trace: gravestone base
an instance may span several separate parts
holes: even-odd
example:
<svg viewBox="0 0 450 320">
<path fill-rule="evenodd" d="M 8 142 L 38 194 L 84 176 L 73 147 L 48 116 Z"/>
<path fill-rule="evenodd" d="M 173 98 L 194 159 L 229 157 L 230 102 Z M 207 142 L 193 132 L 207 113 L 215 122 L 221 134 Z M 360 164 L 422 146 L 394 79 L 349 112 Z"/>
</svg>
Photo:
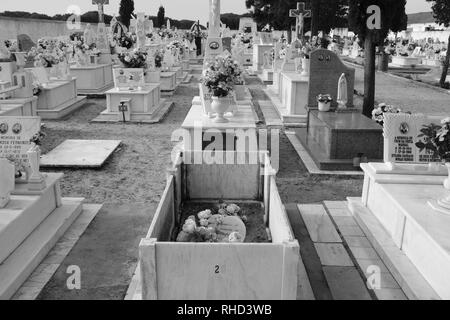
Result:
<svg viewBox="0 0 450 320">
<path fill-rule="evenodd" d="M 30 98 L 10 99 L 4 100 L 0 100 L 0 116 L 37 116 L 37 105 L 38 97 L 34 96 Z"/>
<path fill-rule="evenodd" d="M 334 171 L 346 171 L 359 170 L 359 167 L 354 167 L 354 160 L 360 153 L 371 162 L 381 162 L 383 158 L 383 131 L 381 126 L 359 113 L 348 113 L 320 112 L 316 110 L 310 110 L 308 116 L 308 124 L 306 128 L 299 128 L 295 129 L 296 136 L 321 170 Z"/>
<path fill-rule="evenodd" d="M 392 56 L 392 61 L 391 65 L 393 66 L 400 67 L 414 67 L 422 64 L 422 59 L 420 58 L 408 57 L 394 56 L 393 58 Z"/>
<path fill-rule="evenodd" d="M 37 115 L 44 119 L 60 119 L 75 111 L 85 104 L 87 98 L 83 96 L 77 96 L 76 78 L 69 81 L 61 80 L 49 82 L 45 87 L 43 87 L 38 99 L 37 108 Z"/>
<path fill-rule="evenodd" d="M 110 89 L 114 86 L 113 77 L 113 71 L 112 73 L 113 63 L 104 64 L 81 66 L 74 66 L 70 68 L 71 74 L 76 77 L 77 81 L 77 89 L 79 95 L 104 95 L 106 91 Z"/>
<path fill-rule="evenodd" d="M 33 98 L 21 99 L 19 100 L 26 100 L 22 103 L 21 103 L 15 99 L 11 100 L 0 100 L 0 116 L 9 116 L 30 117 L 38 115 L 36 110 L 37 106 L 37 97 L 31 97 Z"/>
<path fill-rule="evenodd" d="M 125 122 L 148 123 L 158 123 L 166 116 L 173 106 L 173 102 L 161 99 L 160 86 L 153 84 L 146 86 L 140 90 L 129 91 L 125 90 L 120 90 L 116 88 L 110 90 L 106 92 L 107 100 L 107 110 L 104 111 L 96 118 L 91 122 L 119 122 L 123 115 L 119 108 L 121 101 L 128 100 L 130 108 L 127 112 L 129 115 L 129 119 Z"/>
<path fill-rule="evenodd" d="M 263 69 L 262 73 L 260 74 L 258 74 L 258 78 L 265 84 L 273 84 L 274 75 L 274 71 L 271 69 Z"/>
<path fill-rule="evenodd" d="M 5 208 L 0 209 L 0 220 L 3 227 L 0 231 L 0 241 L 2 245 L 0 249 L 0 300 L 11 298 L 14 294 L 30 275 L 82 211 L 83 199 L 62 199 L 60 192 L 60 184 L 63 174 L 47 173 L 46 178 L 46 188 L 41 191 L 30 191 L 26 184 L 19 184 L 13 192 L 10 201 Z"/>
<path fill-rule="evenodd" d="M 174 93 L 177 87 L 177 81 L 176 72 L 161 72 L 161 94 L 165 96 L 172 96 Z"/>
<path fill-rule="evenodd" d="M 434 209 L 432 204 L 443 198 L 448 197 L 449 193 L 442 185 L 443 177 L 436 176 L 428 178 L 433 179 L 437 182 L 433 184 L 423 180 L 423 176 L 411 176 L 408 181 L 399 181 L 397 175 L 376 174 L 371 168 L 369 164 L 363 164 L 362 167 L 365 173 L 365 180 L 362 197 L 359 207 L 354 206 L 353 212 L 360 216 L 359 223 L 363 219 L 367 222 L 369 217 L 381 225 L 388 237 L 379 238 L 375 237 L 376 241 L 383 244 L 390 243 L 396 249 L 400 249 L 408 262 L 413 264 L 417 270 L 423 277 L 432 290 L 428 291 L 429 296 L 420 299 L 450 299 L 450 277 L 447 276 L 450 269 L 450 237 L 448 233 L 450 222 L 449 216 Z M 398 263 L 399 259 L 396 259 L 397 264 L 393 267 L 402 268 Z M 382 244 L 381 249 L 387 249 Z"/>
</svg>

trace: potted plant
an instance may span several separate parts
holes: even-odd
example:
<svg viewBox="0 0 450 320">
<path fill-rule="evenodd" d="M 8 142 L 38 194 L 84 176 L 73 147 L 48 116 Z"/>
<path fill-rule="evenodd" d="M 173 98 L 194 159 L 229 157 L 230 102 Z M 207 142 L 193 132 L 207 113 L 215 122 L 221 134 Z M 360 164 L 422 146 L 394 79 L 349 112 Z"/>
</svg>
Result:
<svg viewBox="0 0 450 320">
<path fill-rule="evenodd" d="M 448 190 L 450 190 L 450 118 L 446 118 L 441 121 L 441 125 L 432 124 L 423 126 L 421 133 L 418 137 L 421 139 L 416 145 L 422 153 L 425 150 L 431 153 L 434 159 L 438 160 L 448 168 L 449 176 L 444 182 L 444 187 Z M 439 205 L 448 210 L 450 210 L 450 196 L 438 201 Z"/>
<path fill-rule="evenodd" d="M 330 111 L 331 105 L 332 100 L 333 100 L 329 94 L 319 94 L 317 98 L 318 106 L 319 111 L 323 112 L 327 112 Z"/>
<path fill-rule="evenodd" d="M 223 117 L 225 113 L 226 113 L 230 106 L 231 101 L 230 96 L 234 89 L 235 83 L 241 83 L 242 72 L 237 62 L 236 62 L 229 56 L 225 57 L 217 56 L 215 60 L 207 65 L 202 81 L 212 95 L 211 109 L 218 115 L 213 122 L 220 123 L 225 123 L 229 121 Z"/>
</svg>

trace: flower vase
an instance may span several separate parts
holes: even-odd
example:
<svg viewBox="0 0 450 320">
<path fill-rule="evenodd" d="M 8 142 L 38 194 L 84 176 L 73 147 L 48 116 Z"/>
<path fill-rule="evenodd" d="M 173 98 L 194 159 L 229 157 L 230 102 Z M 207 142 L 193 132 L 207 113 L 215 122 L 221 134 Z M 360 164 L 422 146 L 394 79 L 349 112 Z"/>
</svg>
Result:
<svg viewBox="0 0 450 320">
<path fill-rule="evenodd" d="M 304 58 L 302 60 L 302 71 L 301 75 L 304 76 L 308 76 L 310 72 L 310 59 Z"/>
<path fill-rule="evenodd" d="M 319 111 L 324 112 L 329 112 L 331 107 L 331 102 L 318 102 L 318 107 Z"/>
<path fill-rule="evenodd" d="M 29 173 L 27 176 L 27 180 L 30 186 L 29 189 L 32 190 L 41 190 L 45 188 L 45 180 L 43 176 L 40 172 L 40 161 L 41 151 L 39 146 L 33 146 L 27 153 L 29 164 Z"/>
<path fill-rule="evenodd" d="M 228 110 L 230 107 L 230 101 L 229 97 L 221 97 L 213 96 L 212 99 L 211 107 L 212 111 L 216 114 L 216 118 L 214 118 L 213 122 L 218 123 L 225 123 L 229 122 L 224 116 L 224 115 Z"/>
</svg>

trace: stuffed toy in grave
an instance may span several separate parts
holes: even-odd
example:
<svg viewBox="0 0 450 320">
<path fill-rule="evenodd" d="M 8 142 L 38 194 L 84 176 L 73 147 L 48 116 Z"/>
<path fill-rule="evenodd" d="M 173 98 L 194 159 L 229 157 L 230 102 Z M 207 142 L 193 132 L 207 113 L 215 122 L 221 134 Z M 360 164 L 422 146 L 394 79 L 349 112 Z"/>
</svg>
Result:
<svg viewBox="0 0 450 320">
<path fill-rule="evenodd" d="M 227 205 L 225 204 L 221 204 L 217 214 L 213 214 L 211 210 L 205 210 L 197 214 L 197 220 L 195 216 L 191 216 L 187 218 L 177 238 L 176 242 L 213 242 L 236 243 L 240 243 L 244 242 L 246 235 L 246 228 L 244 223 L 247 219 L 246 215 L 238 216 L 241 210 L 240 207 L 234 204 Z"/>
</svg>

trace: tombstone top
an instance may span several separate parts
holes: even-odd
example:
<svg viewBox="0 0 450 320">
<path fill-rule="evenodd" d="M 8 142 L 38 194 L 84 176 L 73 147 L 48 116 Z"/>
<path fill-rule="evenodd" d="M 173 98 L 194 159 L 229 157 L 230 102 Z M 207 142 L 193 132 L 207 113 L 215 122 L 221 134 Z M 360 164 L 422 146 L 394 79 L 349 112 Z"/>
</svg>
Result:
<svg viewBox="0 0 450 320">
<path fill-rule="evenodd" d="M 338 88 L 339 80 L 344 73 L 347 80 L 348 103 L 347 104 L 348 108 L 353 108 L 353 97 L 355 78 L 355 70 L 344 65 L 344 64 L 334 52 L 324 49 L 319 49 L 312 52 L 310 56 L 310 73 L 308 93 L 308 106 L 311 107 L 317 106 L 317 102 L 316 99 L 319 94 L 330 94 L 333 99 L 332 107 L 337 107 Z"/>
</svg>

